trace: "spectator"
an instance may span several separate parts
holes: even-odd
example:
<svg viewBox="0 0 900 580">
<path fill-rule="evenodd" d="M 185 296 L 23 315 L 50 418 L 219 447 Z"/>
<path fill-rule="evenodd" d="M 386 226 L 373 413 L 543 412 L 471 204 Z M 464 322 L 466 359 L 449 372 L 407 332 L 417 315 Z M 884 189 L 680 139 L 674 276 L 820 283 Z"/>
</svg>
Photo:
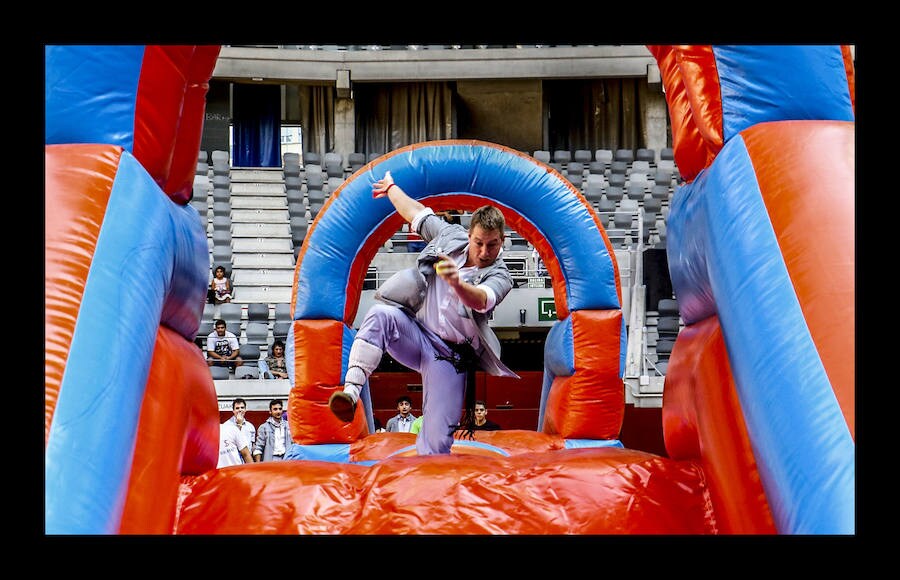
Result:
<svg viewBox="0 0 900 580">
<path fill-rule="evenodd" d="M 283 416 L 283 402 L 279 399 L 272 399 L 269 404 L 269 416 L 265 422 L 261 424 L 257 432 L 256 442 L 253 447 L 253 462 L 277 461 L 283 460 L 285 452 L 290 448 L 292 440 L 288 421 Z"/>
<path fill-rule="evenodd" d="M 501 429 L 500 425 L 487 419 L 487 411 L 485 402 L 481 400 L 477 400 L 474 409 L 475 417 L 474 430 L 487 430 L 492 431 Z"/>
<path fill-rule="evenodd" d="M 217 266 L 214 271 L 214 276 L 210 284 L 210 289 L 212 292 L 213 304 L 219 305 L 219 304 L 231 302 L 233 295 L 233 287 L 230 279 L 225 274 L 225 268 L 222 266 Z"/>
<path fill-rule="evenodd" d="M 397 406 L 398 414 L 390 418 L 387 423 L 386 432 L 409 432 L 413 422 L 416 418 L 411 412 L 412 405 L 410 397 L 404 395 L 397 398 Z"/>
<path fill-rule="evenodd" d="M 272 378 L 288 379 L 286 361 L 284 356 L 285 348 L 283 341 L 279 340 L 275 340 L 270 351 L 272 356 L 267 356 L 264 361 L 267 367 L 267 371 Z"/>
<path fill-rule="evenodd" d="M 234 425 L 244 434 L 247 439 L 249 448 L 252 450 L 256 439 L 256 430 L 253 424 L 245 419 L 246 410 L 246 401 L 239 397 L 234 399 L 232 404 L 233 416 L 225 421 Z"/>
<path fill-rule="evenodd" d="M 246 463 L 250 463 L 253 461 L 251 457 L 249 449 L 250 445 L 246 435 L 229 420 L 220 424 L 220 433 L 219 454 L 217 468 L 221 468 Z"/>
<path fill-rule="evenodd" d="M 536 271 L 537 276 L 541 277 L 545 277 L 549 275 L 543 260 L 535 247 L 532 251 L 532 257 L 535 263 Z"/>
<path fill-rule="evenodd" d="M 214 324 L 214 331 L 209 334 L 207 338 L 207 344 L 208 366 L 223 366 L 233 369 L 244 364 L 239 355 L 239 343 L 237 337 L 231 332 L 227 330 L 227 326 L 225 321 L 221 319 L 217 319 Z"/>
</svg>

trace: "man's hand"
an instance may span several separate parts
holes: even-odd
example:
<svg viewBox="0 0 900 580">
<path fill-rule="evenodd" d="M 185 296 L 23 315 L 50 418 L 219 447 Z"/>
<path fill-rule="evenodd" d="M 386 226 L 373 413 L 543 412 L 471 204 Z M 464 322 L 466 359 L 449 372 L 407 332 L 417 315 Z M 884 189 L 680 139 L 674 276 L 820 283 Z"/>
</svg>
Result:
<svg viewBox="0 0 900 580">
<path fill-rule="evenodd" d="M 460 282 L 459 275 L 459 271 L 457 266 L 453 259 L 444 254 L 438 254 L 439 259 L 435 264 L 435 270 L 436 274 L 445 280 L 451 287 L 456 288 L 458 287 Z"/>
<path fill-rule="evenodd" d="M 376 199 L 387 197 L 401 217 L 408 222 L 411 222 L 418 213 L 426 207 L 421 203 L 410 197 L 395 183 L 389 171 L 387 171 L 383 178 L 373 183 L 372 196 Z"/>
<path fill-rule="evenodd" d="M 454 260 L 445 254 L 438 254 L 439 259 L 435 264 L 435 273 L 446 281 L 465 305 L 476 310 L 481 310 L 486 306 L 487 296 L 485 291 L 471 284 L 467 283 L 459 277 L 459 269 Z"/>
<path fill-rule="evenodd" d="M 373 185 L 373 191 L 372 189 L 373 198 L 377 199 L 386 196 L 388 193 L 388 188 L 395 183 L 389 171 L 387 171 L 382 179 L 377 181 Z"/>
</svg>

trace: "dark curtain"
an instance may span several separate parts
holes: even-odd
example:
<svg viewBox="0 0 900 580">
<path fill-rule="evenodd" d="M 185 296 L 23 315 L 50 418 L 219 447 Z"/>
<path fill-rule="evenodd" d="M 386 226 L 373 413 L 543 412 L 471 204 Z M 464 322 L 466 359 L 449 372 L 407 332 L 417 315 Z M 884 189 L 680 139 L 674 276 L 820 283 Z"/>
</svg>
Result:
<svg viewBox="0 0 900 580">
<path fill-rule="evenodd" d="M 641 104 L 647 90 L 646 78 L 635 78 L 580 80 L 559 80 L 545 81 L 543 86 L 549 114 L 548 123 L 549 151 L 586 149 L 592 151 L 599 149 L 635 149 L 646 146 L 641 113 Z"/>
<path fill-rule="evenodd" d="M 234 84 L 233 89 L 233 165 L 239 167 L 281 167 L 280 141 L 281 137 L 281 87 L 277 85 Z"/>
<path fill-rule="evenodd" d="M 371 84 L 354 84 L 355 123 L 356 127 L 355 150 L 366 154 L 377 153 L 382 154 L 404 146 L 419 142 L 452 138 L 453 100 L 452 84 L 445 82 L 419 82 L 415 83 Z"/>
<path fill-rule="evenodd" d="M 300 108 L 302 135 L 302 148 L 304 152 L 313 152 L 321 155 L 334 149 L 334 107 L 335 91 L 333 86 L 305 85 L 298 88 L 298 95 L 300 102 Z"/>
</svg>

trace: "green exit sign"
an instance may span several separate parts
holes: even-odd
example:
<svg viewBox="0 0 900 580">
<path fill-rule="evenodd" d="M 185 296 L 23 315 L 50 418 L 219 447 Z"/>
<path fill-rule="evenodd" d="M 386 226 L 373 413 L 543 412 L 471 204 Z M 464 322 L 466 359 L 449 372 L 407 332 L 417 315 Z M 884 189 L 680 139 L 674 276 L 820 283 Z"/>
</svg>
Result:
<svg viewBox="0 0 900 580">
<path fill-rule="evenodd" d="M 538 299 L 538 321 L 552 321 L 557 320 L 557 316 L 555 303 L 553 297 L 542 297 Z"/>
</svg>

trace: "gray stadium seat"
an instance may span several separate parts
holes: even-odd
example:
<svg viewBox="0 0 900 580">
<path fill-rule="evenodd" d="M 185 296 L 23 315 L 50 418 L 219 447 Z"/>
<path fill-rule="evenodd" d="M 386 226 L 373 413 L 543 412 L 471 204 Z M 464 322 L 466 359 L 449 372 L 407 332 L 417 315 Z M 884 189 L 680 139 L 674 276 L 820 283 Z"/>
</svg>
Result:
<svg viewBox="0 0 900 580">
<path fill-rule="evenodd" d="M 590 163 L 593 159 L 592 152 L 588 150 L 579 149 L 574 152 L 573 160 L 581 163 L 586 165 Z"/>
<path fill-rule="evenodd" d="M 633 215 L 628 212 L 615 212 L 613 215 L 613 222 L 615 227 L 621 229 L 629 229 L 632 227 Z"/>
<path fill-rule="evenodd" d="M 289 320 L 285 321 L 275 321 L 273 329 L 273 337 L 280 340 L 285 341 L 292 325 L 292 321 Z"/>
<path fill-rule="evenodd" d="M 635 161 L 645 161 L 651 163 L 655 163 L 656 159 L 656 154 L 653 149 L 645 148 L 638 148 L 635 154 Z"/>
<path fill-rule="evenodd" d="M 221 215 L 217 216 L 214 216 L 212 222 L 214 232 L 217 230 L 231 231 L 232 221 L 230 215 Z"/>
<path fill-rule="evenodd" d="M 275 322 L 285 321 L 292 321 L 290 310 L 290 303 L 276 303 L 274 310 Z"/>
<path fill-rule="evenodd" d="M 214 229 L 211 236 L 214 246 L 219 246 L 223 247 L 226 246 L 230 246 L 232 238 L 231 233 L 228 229 L 220 228 L 218 229 Z M 215 216 L 220 218 L 224 216 Z"/>
<path fill-rule="evenodd" d="M 562 168 L 572 160 L 571 151 L 559 149 L 560 150 L 554 150 L 552 159 L 554 163 L 559 164 Z"/>
<path fill-rule="evenodd" d="M 610 213 L 610 214 L 616 210 L 616 204 L 614 200 L 608 199 L 605 195 L 598 201 L 597 208 L 597 212 Z"/>
<path fill-rule="evenodd" d="M 230 189 L 226 187 L 215 186 L 212 191 L 213 203 L 220 202 L 230 203 L 231 195 Z"/>
<path fill-rule="evenodd" d="M 237 379 L 259 379 L 259 368 L 256 366 L 250 366 L 246 364 L 236 368 L 234 378 Z"/>
<path fill-rule="evenodd" d="M 231 169 L 230 165 L 226 162 L 214 162 L 212 166 L 213 173 L 214 179 L 217 177 L 229 177 Z"/>
<path fill-rule="evenodd" d="M 226 189 L 230 188 L 231 180 L 227 175 L 214 175 L 211 182 L 213 188 L 218 187 L 224 188 Z"/>
<path fill-rule="evenodd" d="M 674 346 L 674 340 L 670 340 L 658 340 L 656 347 L 656 352 L 659 357 L 664 357 L 668 358 L 671 353 Z"/>
<path fill-rule="evenodd" d="M 537 150 L 533 152 L 533 157 L 537 160 L 547 164 L 551 163 L 551 155 L 549 151 L 541 150 Z"/>
<path fill-rule="evenodd" d="M 658 184 L 651 187 L 650 195 L 655 199 L 662 201 L 668 199 L 669 193 L 669 189 L 667 186 Z"/>
<path fill-rule="evenodd" d="M 298 190 L 298 191 L 302 189 L 302 179 L 299 175 L 293 176 L 286 176 L 284 180 L 285 188 L 286 191 L 291 190 Z"/>
<path fill-rule="evenodd" d="M 660 337 L 674 337 L 680 332 L 680 322 L 678 317 L 670 316 L 661 316 L 657 322 L 657 332 Z"/>
<path fill-rule="evenodd" d="M 307 192 L 307 198 L 311 206 L 314 203 L 322 204 L 325 200 L 325 191 L 320 187 L 318 188 L 309 188 Z"/>
<path fill-rule="evenodd" d="M 358 170 L 363 167 L 366 163 L 366 156 L 362 153 L 353 152 L 348 154 L 348 162 L 350 167 L 350 171 L 354 172 Z"/>
<path fill-rule="evenodd" d="M 616 202 L 621 201 L 624 197 L 624 190 L 623 186 L 610 184 L 606 189 L 606 194 L 607 198 L 611 200 Z"/>
<path fill-rule="evenodd" d="M 217 366 L 213 366 L 209 368 L 213 380 L 228 380 L 230 377 L 229 369 L 227 367 Z"/>
<path fill-rule="evenodd" d="M 307 209 L 305 204 L 301 201 L 290 201 L 288 204 L 288 213 L 290 218 L 298 217 L 303 218 Z"/>
<path fill-rule="evenodd" d="M 660 317 L 667 316 L 679 316 L 678 303 L 676 299 L 669 298 L 659 299 L 657 310 Z"/>
<path fill-rule="evenodd" d="M 343 179 L 344 171 L 343 166 L 341 162 L 331 161 L 326 161 L 325 168 L 326 175 L 330 178 L 335 177 Z"/>
<path fill-rule="evenodd" d="M 584 195 L 587 200 L 592 203 L 597 203 L 600 201 L 604 191 L 603 186 L 594 182 L 586 182 L 584 190 Z"/>
<path fill-rule="evenodd" d="M 267 323 L 258 321 L 248 321 L 244 333 L 248 344 L 261 345 L 267 344 L 269 331 Z"/>
<path fill-rule="evenodd" d="M 326 174 L 320 171 L 318 172 L 314 171 L 312 172 L 307 172 L 306 177 L 306 184 L 308 190 L 317 189 L 323 189 L 326 181 Z"/>
<path fill-rule="evenodd" d="M 213 203 L 213 216 L 230 216 L 231 212 L 231 206 L 229 202 L 224 202 L 218 201 Z"/>
<path fill-rule="evenodd" d="M 227 246 L 213 245 L 212 258 L 214 263 L 219 264 L 226 262 L 231 262 L 233 257 L 233 251 L 229 243 Z"/>
<path fill-rule="evenodd" d="M 243 308 L 241 304 L 232 302 L 230 303 L 224 303 L 219 305 L 219 317 L 226 322 L 226 329 L 238 336 L 239 334 Z"/>
<path fill-rule="evenodd" d="M 644 199 L 645 189 L 643 185 L 637 184 L 628 184 L 625 189 L 626 196 L 630 199 L 641 201 Z"/>
<path fill-rule="evenodd" d="M 268 322 L 270 309 L 268 303 L 249 303 L 247 310 L 248 321 L 253 321 Z"/>
<path fill-rule="evenodd" d="M 596 149 L 594 156 L 595 161 L 603 162 L 608 166 L 612 163 L 613 159 L 613 154 L 612 150 L 608 149 Z"/>
</svg>

